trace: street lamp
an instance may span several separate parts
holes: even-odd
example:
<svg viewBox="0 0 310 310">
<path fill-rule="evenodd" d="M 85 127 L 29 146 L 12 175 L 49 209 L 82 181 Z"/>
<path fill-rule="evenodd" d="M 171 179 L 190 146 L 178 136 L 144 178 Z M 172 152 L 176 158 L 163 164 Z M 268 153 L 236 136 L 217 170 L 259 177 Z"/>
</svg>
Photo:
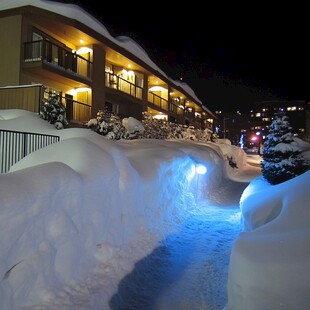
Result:
<svg viewBox="0 0 310 310">
<path fill-rule="evenodd" d="M 261 144 L 260 134 L 261 134 L 258 130 L 255 135 L 251 137 L 251 141 L 256 142 L 258 146 L 258 155 L 260 155 L 260 142 Z"/>
</svg>

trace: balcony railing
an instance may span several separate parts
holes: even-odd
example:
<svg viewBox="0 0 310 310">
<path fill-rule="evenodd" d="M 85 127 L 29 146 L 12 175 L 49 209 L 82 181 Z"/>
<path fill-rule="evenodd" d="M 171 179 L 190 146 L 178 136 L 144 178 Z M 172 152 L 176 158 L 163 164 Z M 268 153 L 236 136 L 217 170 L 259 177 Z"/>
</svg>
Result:
<svg viewBox="0 0 310 310">
<path fill-rule="evenodd" d="M 88 122 L 91 118 L 91 110 L 92 106 L 88 104 L 77 101 L 70 98 L 65 97 L 57 96 L 57 100 L 66 108 L 65 117 L 69 122 L 71 121 L 75 121 L 83 123 Z M 44 96 L 46 101 L 48 100 L 50 94 L 48 92 L 44 92 Z M 41 106 L 40 108 L 41 112 L 43 110 Z M 44 105 L 44 102 L 40 103 Z"/>
<path fill-rule="evenodd" d="M 58 136 L 50 135 L 33 133 L 29 132 L 20 132 L 8 130 L 0 129 L 0 174 L 7 173 L 12 165 L 16 163 L 29 154 L 48 145 L 58 142 L 61 138 Z"/>
<path fill-rule="evenodd" d="M 148 95 L 148 102 L 153 104 L 154 106 L 166 111 L 168 111 L 168 100 L 165 99 L 151 92 L 149 92 Z"/>
<path fill-rule="evenodd" d="M 43 40 L 28 42 L 24 44 L 24 59 L 25 63 L 29 63 L 38 61 L 43 62 L 49 65 L 54 66 L 72 75 L 79 76 L 91 81 L 92 71 L 92 62 L 91 62 L 79 55 L 78 55 L 70 50 L 57 45 L 49 41 Z"/>
<path fill-rule="evenodd" d="M 169 111 L 176 115 L 180 117 L 184 117 L 184 109 L 182 108 L 178 105 L 170 101 L 169 107 Z"/>
<path fill-rule="evenodd" d="M 106 86 L 123 92 L 128 94 L 134 97 L 142 100 L 142 98 L 143 88 L 132 83 L 128 81 L 113 73 L 107 72 L 106 71 L 105 82 Z"/>
</svg>

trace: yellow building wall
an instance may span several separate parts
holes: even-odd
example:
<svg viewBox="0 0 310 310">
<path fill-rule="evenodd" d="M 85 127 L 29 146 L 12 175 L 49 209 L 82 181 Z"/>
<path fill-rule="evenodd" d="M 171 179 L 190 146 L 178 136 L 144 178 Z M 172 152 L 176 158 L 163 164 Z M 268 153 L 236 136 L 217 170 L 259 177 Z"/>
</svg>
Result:
<svg viewBox="0 0 310 310">
<path fill-rule="evenodd" d="M 0 86 L 12 86 L 19 85 L 20 81 L 20 75 L 21 43 L 21 26 L 22 20 L 21 16 L 14 16 L 10 17 L 0 18 L 0 29 L 5 29 L 5 31 L 0 31 L 0 40 L 1 44 L 0 53 Z"/>
<path fill-rule="evenodd" d="M 39 113 L 42 94 L 42 85 L 24 85 L 26 86 L 10 87 L 6 87 L 0 88 L 0 109 L 21 109 L 33 112 Z"/>
</svg>

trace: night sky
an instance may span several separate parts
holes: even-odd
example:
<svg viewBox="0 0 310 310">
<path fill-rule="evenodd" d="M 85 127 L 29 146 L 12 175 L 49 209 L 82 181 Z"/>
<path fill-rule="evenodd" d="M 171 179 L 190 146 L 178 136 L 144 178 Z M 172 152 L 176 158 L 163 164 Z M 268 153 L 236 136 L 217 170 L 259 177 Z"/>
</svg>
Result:
<svg viewBox="0 0 310 310">
<path fill-rule="evenodd" d="M 299 6 L 296 10 L 290 2 L 290 7 L 278 6 L 273 9 L 266 5 L 253 3 L 238 8 L 234 2 L 230 7 L 222 2 L 213 6 L 193 4 L 189 3 L 185 6 L 175 4 L 146 2 L 144 8 L 140 3 L 126 2 L 105 8 L 103 3 L 88 0 L 72 1 L 59 1 L 77 4 L 96 17 L 105 26 L 112 36 L 126 35 L 133 39 L 146 51 L 149 56 L 167 75 L 176 80 L 180 78 L 190 86 L 201 101 L 211 110 L 239 111 L 248 111 L 253 103 L 259 101 L 279 99 L 290 100 L 306 100 L 310 99 L 309 60 L 310 53 L 307 47 L 309 20 L 304 16 L 308 10 Z"/>
</svg>

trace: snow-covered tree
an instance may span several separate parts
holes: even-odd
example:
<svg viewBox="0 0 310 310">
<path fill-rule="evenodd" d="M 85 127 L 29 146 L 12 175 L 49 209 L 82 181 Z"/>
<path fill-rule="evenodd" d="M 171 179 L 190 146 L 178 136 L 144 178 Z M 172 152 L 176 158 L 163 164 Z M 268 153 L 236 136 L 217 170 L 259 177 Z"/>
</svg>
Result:
<svg viewBox="0 0 310 310">
<path fill-rule="evenodd" d="M 301 154 L 301 150 L 293 139 L 293 130 L 290 124 L 288 117 L 284 112 L 281 111 L 275 114 L 263 145 L 263 151 L 262 155 L 263 159 L 261 163 L 263 177 L 271 184 L 273 185 L 281 183 L 300 175 L 309 169 L 309 164 Z"/>
<path fill-rule="evenodd" d="M 52 124 L 54 124 L 57 129 L 62 129 L 69 124 L 69 123 L 65 117 L 66 108 L 59 102 L 56 95 L 52 94 L 51 94 L 46 102 L 45 101 L 40 112 L 40 117 Z"/>
</svg>

